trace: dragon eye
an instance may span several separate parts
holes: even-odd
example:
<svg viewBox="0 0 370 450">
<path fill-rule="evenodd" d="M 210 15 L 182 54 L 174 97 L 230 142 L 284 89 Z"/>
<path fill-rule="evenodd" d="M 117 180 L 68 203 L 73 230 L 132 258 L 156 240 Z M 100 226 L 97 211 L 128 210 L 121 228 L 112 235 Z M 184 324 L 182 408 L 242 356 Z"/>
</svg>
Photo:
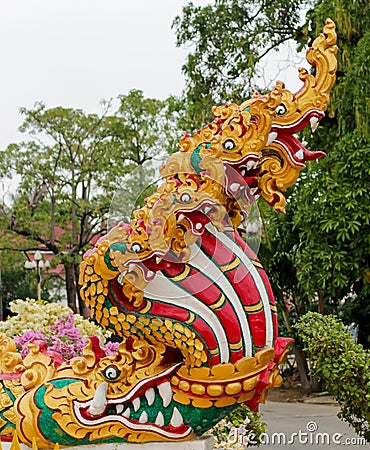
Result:
<svg viewBox="0 0 370 450">
<path fill-rule="evenodd" d="M 235 147 L 235 142 L 233 140 L 229 139 L 227 140 L 223 143 L 223 147 L 227 150 L 230 151 L 234 149 Z"/>
<path fill-rule="evenodd" d="M 276 108 L 276 112 L 278 116 L 282 116 L 286 114 L 287 110 L 286 106 L 283 103 L 281 104 Z"/>
<path fill-rule="evenodd" d="M 142 246 L 138 243 L 134 243 L 131 247 L 132 251 L 136 253 L 141 251 L 142 250 Z"/>
<path fill-rule="evenodd" d="M 190 201 L 191 199 L 190 195 L 187 193 L 183 193 L 180 197 L 180 201 L 184 203 L 186 203 Z"/>
<path fill-rule="evenodd" d="M 109 366 L 103 371 L 103 375 L 107 380 L 112 381 L 116 380 L 120 375 L 121 373 L 116 366 L 112 365 L 110 366 Z"/>
</svg>

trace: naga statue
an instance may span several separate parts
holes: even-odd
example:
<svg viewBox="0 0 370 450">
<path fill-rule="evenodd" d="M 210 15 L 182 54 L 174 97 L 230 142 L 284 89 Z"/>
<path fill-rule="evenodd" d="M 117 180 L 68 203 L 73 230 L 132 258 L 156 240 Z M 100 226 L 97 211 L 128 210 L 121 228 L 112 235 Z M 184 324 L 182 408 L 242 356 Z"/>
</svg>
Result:
<svg viewBox="0 0 370 450">
<path fill-rule="evenodd" d="M 214 120 L 193 135 L 183 134 L 177 153 L 171 155 L 159 171 L 164 180 L 155 193 L 147 198 L 143 207 L 135 211 L 131 223 L 119 223 L 90 250 L 85 254 L 80 273 L 81 294 L 96 321 L 122 339 L 116 354 L 108 357 L 93 337 L 81 356 L 57 366 L 48 351 L 30 343 L 30 352 L 23 360 L 16 351 L 14 342 L 3 336 L 0 345 L 1 358 L 0 431 L 6 435 L 15 430 L 20 442 L 31 445 L 34 439 L 39 448 L 50 448 L 53 443 L 65 446 L 118 442 L 186 441 L 208 430 L 240 404 L 245 403 L 254 411 L 264 399 L 269 388 L 282 382 L 278 366 L 285 358 L 291 339 L 278 337 L 277 309 L 269 281 L 256 255 L 242 237 L 242 226 L 259 195 L 278 211 L 284 212 L 286 205 L 284 191 L 295 182 L 306 162 L 321 157 L 324 153 L 307 150 L 295 135 L 309 125 L 315 130 L 328 105 L 330 91 L 335 79 L 337 46 L 334 22 L 328 19 L 322 33 L 307 51 L 307 60 L 315 69 L 313 75 L 303 68 L 298 71 L 303 85 L 298 92 L 292 94 L 280 81 L 268 95 L 256 95 L 240 105 L 232 103 L 213 108 Z"/>
</svg>

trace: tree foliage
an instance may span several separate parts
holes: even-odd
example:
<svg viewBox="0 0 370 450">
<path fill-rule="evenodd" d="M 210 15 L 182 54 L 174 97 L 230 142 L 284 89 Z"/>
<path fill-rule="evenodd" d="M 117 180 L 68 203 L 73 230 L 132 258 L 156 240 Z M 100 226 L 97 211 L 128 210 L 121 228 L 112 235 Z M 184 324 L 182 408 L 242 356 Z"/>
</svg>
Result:
<svg viewBox="0 0 370 450">
<path fill-rule="evenodd" d="M 109 167 L 109 155 L 107 148 L 109 129 L 106 124 L 107 107 L 102 115 L 86 114 L 81 110 L 59 107 L 47 109 L 43 103 L 38 103 L 32 110 L 20 109 L 24 119 L 20 131 L 29 135 L 29 139 L 20 143 L 12 144 L 2 153 L 1 170 L 3 176 L 13 174 L 20 176 L 21 180 L 13 203 L 7 209 L 4 204 L 3 226 L 8 230 L 27 239 L 33 247 L 42 246 L 57 256 L 66 269 L 67 290 L 69 303 L 75 310 L 76 280 L 74 270 L 79 258 L 79 253 L 90 240 L 94 234 L 100 232 L 100 222 L 107 207 L 98 191 L 102 184 L 100 178 L 96 175 L 100 172 L 102 179 L 106 178 Z"/>
<path fill-rule="evenodd" d="M 301 0 L 266 0 L 262 1 L 246 0 L 218 0 L 205 6 L 196 6 L 191 2 L 183 8 L 182 15 L 176 17 L 173 24 L 176 34 L 178 46 L 186 46 L 192 48 L 182 69 L 186 80 L 185 98 L 188 110 L 188 125 L 191 129 L 198 128 L 212 119 L 211 112 L 212 105 L 228 101 L 239 102 L 248 98 L 255 87 L 253 83 L 257 63 L 263 59 L 266 54 L 277 48 L 284 42 L 294 37 L 300 20 L 300 9 L 305 2 Z"/>
</svg>

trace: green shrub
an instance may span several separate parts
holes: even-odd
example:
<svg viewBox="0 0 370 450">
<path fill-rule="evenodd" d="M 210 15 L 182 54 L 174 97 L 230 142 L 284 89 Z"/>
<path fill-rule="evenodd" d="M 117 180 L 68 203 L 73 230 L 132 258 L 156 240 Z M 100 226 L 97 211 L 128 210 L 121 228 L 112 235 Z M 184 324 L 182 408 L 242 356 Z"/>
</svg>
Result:
<svg viewBox="0 0 370 450">
<path fill-rule="evenodd" d="M 343 323 L 332 315 L 324 316 L 320 314 L 310 312 L 305 315 L 295 326 L 304 344 L 310 360 L 310 371 L 336 399 L 341 409 L 338 416 L 353 426 L 356 432 L 370 442 L 370 364 L 370 353 L 352 339 L 351 334 Z"/>
</svg>

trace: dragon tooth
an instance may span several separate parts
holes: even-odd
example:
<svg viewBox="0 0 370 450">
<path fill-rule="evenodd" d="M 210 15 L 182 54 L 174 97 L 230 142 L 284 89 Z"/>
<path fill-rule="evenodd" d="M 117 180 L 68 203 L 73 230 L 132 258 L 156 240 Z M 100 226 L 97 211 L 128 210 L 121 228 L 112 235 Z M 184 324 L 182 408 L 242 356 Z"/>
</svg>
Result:
<svg viewBox="0 0 370 450">
<path fill-rule="evenodd" d="M 236 183 L 232 183 L 230 186 L 230 190 L 233 192 L 235 192 L 240 188 L 240 184 Z"/>
<path fill-rule="evenodd" d="M 152 277 L 154 274 L 154 272 L 153 272 L 149 270 L 148 272 L 147 270 L 147 275 L 148 277 Z"/>
<path fill-rule="evenodd" d="M 156 257 L 156 263 L 157 265 L 161 263 L 160 262 L 162 261 L 162 258 L 158 257 Z"/>
<path fill-rule="evenodd" d="M 182 425 L 183 425 L 183 419 L 180 413 L 176 407 L 174 407 L 174 408 L 170 423 L 173 427 L 178 427 Z"/>
<path fill-rule="evenodd" d="M 257 163 L 257 161 L 255 161 L 251 160 L 247 162 L 246 165 L 248 170 L 252 170 L 256 167 Z"/>
<path fill-rule="evenodd" d="M 296 155 L 297 159 L 302 160 L 304 160 L 304 153 L 302 149 L 301 149 L 296 153 L 295 157 Z"/>
<path fill-rule="evenodd" d="M 125 273 L 124 272 L 120 273 L 120 274 L 117 279 L 118 283 L 122 284 L 122 281 L 125 275 Z"/>
<path fill-rule="evenodd" d="M 196 229 L 199 230 L 202 228 L 202 224 L 201 223 L 197 223 L 195 226 Z"/>
<path fill-rule="evenodd" d="M 135 398 L 132 402 L 133 407 L 135 412 L 137 412 L 139 410 L 141 402 L 140 403 L 140 398 L 136 397 L 138 398 Z"/>
<path fill-rule="evenodd" d="M 210 206 L 205 206 L 204 209 L 205 214 L 208 214 L 212 209 L 212 207 Z"/>
<path fill-rule="evenodd" d="M 246 169 L 242 169 L 241 172 L 241 174 L 244 178 L 246 174 Z"/>
<path fill-rule="evenodd" d="M 106 394 L 107 396 L 108 383 L 106 382 L 102 382 L 98 387 L 95 392 L 93 399 L 89 407 L 88 412 L 93 416 L 97 416 L 101 414 L 105 411 L 107 405 L 107 401 Z"/>
<path fill-rule="evenodd" d="M 133 271 L 135 269 L 135 265 L 136 264 L 132 263 L 130 264 L 129 265 L 129 271 Z"/>
<path fill-rule="evenodd" d="M 160 426 L 158 427 L 163 427 L 164 425 L 164 417 L 161 411 L 159 411 L 155 421 L 155 425 Z"/>
<path fill-rule="evenodd" d="M 184 214 L 180 214 L 178 217 L 178 221 L 182 221 L 185 217 Z"/>
<path fill-rule="evenodd" d="M 124 408 L 122 404 L 120 404 L 116 406 L 116 410 L 117 414 L 121 414 L 123 412 L 123 408 Z"/>
<path fill-rule="evenodd" d="M 171 403 L 172 397 L 172 391 L 170 381 L 169 383 L 168 381 L 163 383 L 158 386 L 159 393 L 161 397 L 163 402 L 163 406 L 166 407 Z"/>
<path fill-rule="evenodd" d="M 268 139 L 266 143 L 267 146 L 271 144 L 276 138 L 278 135 L 278 133 L 276 132 L 270 132 L 268 136 Z"/>
<path fill-rule="evenodd" d="M 319 123 L 319 119 L 316 117 L 311 117 L 309 121 L 310 123 L 312 132 L 315 132 L 317 128 Z"/>
<path fill-rule="evenodd" d="M 254 187 L 256 188 L 251 188 L 250 191 L 251 195 L 253 195 L 257 192 L 258 188 L 259 187 Z"/>
<path fill-rule="evenodd" d="M 147 423 L 148 421 L 148 416 L 146 412 L 147 411 L 143 411 L 140 416 L 139 418 L 139 422 L 142 423 Z"/>
<path fill-rule="evenodd" d="M 128 406 L 127 409 L 124 411 L 123 416 L 127 418 L 128 420 L 130 417 L 130 409 Z"/>
<path fill-rule="evenodd" d="M 147 400 L 148 404 L 148 406 L 151 406 L 153 403 L 155 399 L 155 392 L 153 388 L 149 388 L 145 393 L 145 396 Z"/>
</svg>

